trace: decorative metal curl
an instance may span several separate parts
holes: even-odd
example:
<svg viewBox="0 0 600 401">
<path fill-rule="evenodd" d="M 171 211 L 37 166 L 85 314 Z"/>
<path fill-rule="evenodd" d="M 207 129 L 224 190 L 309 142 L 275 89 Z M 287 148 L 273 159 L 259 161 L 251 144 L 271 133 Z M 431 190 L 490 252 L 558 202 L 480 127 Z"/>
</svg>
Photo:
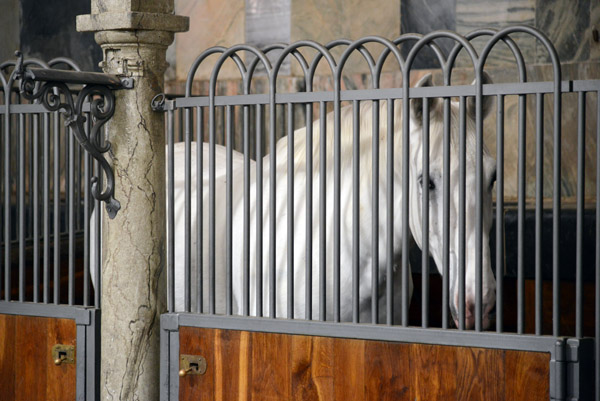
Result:
<svg viewBox="0 0 600 401">
<path fill-rule="evenodd" d="M 65 83 L 53 81 L 37 82 L 28 75 L 26 70 L 21 67 L 16 75 L 21 79 L 20 90 L 23 97 L 31 101 L 39 100 L 48 111 L 60 111 L 65 117 L 65 125 L 71 128 L 80 145 L 99 163 L 106 176 L 106 184 L 103 192 L 99 186 L 99 180 L 97 176 L 91 177 L 91 192 L 95 199 L 105 202 L 108 215 L 112 220 L 122 206 L 114 197 L 114 173 L 104 154 L 110 150 L 111 144 L 107 141 L 103 146 L 100 133 L 101 127 L 113 116 L 115 109 L 115 96 L 109 88 L 99 85 L 85 85 L 74 102 L 74 96 Z M 90 103 L 90 113 L 92 117 L 92 124 L 89 136 L 86 134 L 84 124 L 87 120 L 82 111 L 86 98 Z"/>
</svg>

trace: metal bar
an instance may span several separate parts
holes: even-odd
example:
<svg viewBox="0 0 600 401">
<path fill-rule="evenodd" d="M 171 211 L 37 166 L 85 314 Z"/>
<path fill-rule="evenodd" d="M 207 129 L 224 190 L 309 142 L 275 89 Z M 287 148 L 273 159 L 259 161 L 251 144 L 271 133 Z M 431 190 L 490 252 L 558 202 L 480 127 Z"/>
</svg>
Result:
<svg viewBox="0 0 600 401">
<path fill-rule="evenodd" d="M 341 319 L 340 295 L 340 244 L 341 228 L 340 224 L 341 216 L 341 142 L 340 110 L 341 106 L 339 96 L 339 91 L 336 91 L 334 101 L 334 142 L 333 146 L 334 160 L 333 217 L 333 273 L 334 277 L 333 284 L 333 299 L 334 321 L 338 323 Z"/>
<path fill-rule="evenodd" d="M 32 163 L 33 171 L 30 175 L 32 176 L 33 185 L 29 187 L 32 207 L 33 233 L 33 302 L 39 302 L 39 285 L 40 281 L 39 277 L 40 263 L 40 256 L 39 247 L 40 243 L 39 230 L 39 115 L 35 114 L 32 119 L 33 151 Z"/>
<path fill-rule="evenodd" d="M 12 193 L 11 181 L 11 120 L 10 115 L 7 111 L 4 120 L 4 205 L 4 264 L 5 268 L 4 275 L 4 297 L 6 301 L 11 301 L 11 247 L 7 245 L 11 242 L 11 216 L 10 212 L 11 206 L 11 191 Z M 5 103 L 7 108 L 10 100 L 10 95 L 5 93 Z"/>
<path fill-rule="evenodd" d="M 25 142 L 27 143 L 26 156 L 26 171 L 25 175 L 27 179 L 25 195 L 26 209 L 25 222 L 26 220 L 25 235 L 26 240 L 32 240 L 33 226 L 33 210 L 32 199 L 33 195 L 32 191 L 33 185 L 33 148 L 32 144 L 33 140 L 33 113 L 27 116 L 25 123 Z"/>
<path fill-rule="evenodd" d="M 6 210 L 9 206 L 4 204 L 4 194 L 7 190 L 7 187 L 4 181 L 4 163 L 0 162 L 0 200 L 2 203 L 2 210 Z M 7 117 L 2 113 L 0 111 L 0 149 L 3 149 L 5 140 L 4 127 L 4 119 Z M 0 289 L 4 289 L 4 285 L 3 280 L 5 275 L 5 271 L 9 270 L 9 265 L 4 265 L 4 258 L 2 258 L 2 270 L 0 270 Z M 4 244 L 8 243 L 8 239 L 5 239 L 4 234 L 4 230 L 0 230 L 0 243 Z M 0 223 L 3 228 L 4 226 L 4 214 L 0 213 Z"/>
<path fill-rule="evenodd" d="M 483 148 L 483 117 L 481 89 L 481 85 L 477 85 L 476 108 L 476 203 L 476 231 L 475 238 L 476 242 L 475 249 L 475 274 L 476 278 L 475 321 L 475 331 L 482 331 L 483 293 L 483 265 L 482 261 L 483 253 Z"/>
<path fill-rule="evenodd" d="M 74 305 L 75 301 L 75 273 L 74 258 L 75 252 L 74 248 L 75 234 L 75 228 L 74 224 L 75 220 L 74 215 L 74 206 L 75 202 L 74 197 L 74 149 L 75 145 L 74 140 L 74 135 L 70 128 L 66 129 L 68 147 L 67 151 L 68 157 L 67 169 L 68 179 L 67 193 L 68 201 L 67 209 L 68 213 L 68 270 L 69 274 L 68 281 L 68 301 L 69 305 Z"/>
<path fill-rule="evenodd" d="M 180 116 L 184 114 L 185 157 L 184 186 L 185 195 L 184 206 L 184 212 L 185 216 L 184 223 L 184 310 L 188 313 L 191 309 L 191 239 L 191 210 L 192 206 L 191 201 L 191 153 L 192 131 L 191 110 L 188 107 L 180 112 Z"/>
<path fill-rule="evenodd" d="M 272 319 L 247 317 L 201 316 L 194 314 L 179 314 L 179 326 L 187 326 L 211 328 L 217 328 L 225 330 L 238 330 L 301 335 L 324 336 L 336 338 L 345 338 L 414 343 L 470 347 L 482 347 L 494 349 L 521 350 L 540 352 L 553 353 L 556 347 L 557 338 L 549 336 L 531 336 L 511 334 L 500 334 L 488 332 L 461 331 L 430 328 L 426 329 L 411 327 L 407 328 L 394 326 L 366 324 L 354 325 L 350 323 L 337 323 L 313 321 L 307 322 L 296 320 L 281 319 L 276 321 Z"/>
<path fill-rule="evenodd" d="M 25 283 L 26 279 L 25 262 L 25 178 L 25 122 L 24 115 L 20 114 L 18 117 L 18 169 L 18 220 L 19 224 L 18 231 L 19 273 L 19 302 L 25 302 Z"/>
<path fill-rule="evenodd" d="M 210 315 L 215 313 L 215 225 L 215 152 L 216 130 L 216 124 L 215 107 L 213 102 L 213 97 L 211 97 L 211 102 L 209 106 L 209 158 L 208 162 L 209 166 L 209 194 L 209 209 L 208 213 L 209 219 L 208 235 L 209 239 L 209 253 L 208 268 L 209 272 L 208 283 L 208 307 Z"/>
<path fill-rule="evenodd" d="M 243 315 L 247 317 L 250 313 L 250 222 L 251 188 L 250 165 L 250 131 L 249 126 L 250 120 L 249 116 L 250 106 L 243 106 L 243 143 L 244 165 L 244 195 L 243 206 L 244 210 L 243 218 L 244 220 L 243 231 Z"/>
<path fill-rule="evenodd" d="M 277 108 L 273 98 L 270 104 L 269 116 L 270 120 L 269 125 L 269 163 L 270 161 L 269 170 L 269 313 L 271 318 L 276 318 L 276 226 L 276 160 L 276 149 L 277 131 L 276 120 Z"/>
<path fill-rule="evenodd" d="M 512 83 L 488 84 L 484 85 L 482 95 L 487 96 L 503 95 L 504 96 L 554 92 L 554 82 L 516 82 Z M 453 85 L 449 86 L 415 87 L 410 89 L 412 98 L 440 98 L 462 96 L 475 96 L 475 87 L 471 85 Z M 365 89 L 340 91 L 340 101 L 344 102 L 357 100 L 362 101 L 385 100 L 389 98 L 402 99 L 402 88 L 390 88 L 388 89 Z M 319 102 L 332 102 L 335 94 L 331 91 L 316 92 L 276 93 L 275 100 L 276 104 Z M 269 94 L 251 94 L 249 95 L 223 96 L 214 96 L 214 106 L 269 104 Z M 588 80 L 584 81 L 562 81 L 560 91 L 565 93 L 580 89 L 584 87 L 588 90 L 596 90 L 600 85 L 600 80 Z M 207 97 L 182 97 L 175 100 L 177 108 L 203 106 L 209 106 L 209 101 Z M 30 105 L 10 105 L 11 112 L 32 112 L 40 109 Z M 1 113 L 3 106 L 0 106 Z"/>
<path fill-rule="evenodd" d="M 113 89 L 123 88 L 124 85 L 120 78 L 116 75 L 101 73 L 76 71 L 47 68 L 34 68 L 28 68 L 25 72 L 25 77 L 37 81 L 47 82 L 51 81 L 56 82 L 62 82 L 68 84 L 80 84 L 85 85 L 90 84 L 107 86 Z"/>
<path fill-rule="evenodd" d="M 82 197 L 81 192 L 82 163 L 81 157 L 82 155 L 82 149 L 78 142 L 74 142 L 77 144 L 74 148 L 75 157 L 75 161 L 74 172 L 76 173 L 74 177 L 75 201 L 74 207 L 75 225 L 76 230 L 79 231 L 82 229 L 80 220 L 81 206 Z M 90 117 L 88 117 L 86 123 L 90 124 Z"/>
<path fill-rule="evenodd" d="M 313 269 L 313 248 L 312 244 L 313 238 L 312 234 L 313 226 L 313 106 L 311 102 L 306 105 L 306 196 L 306 247 L 305 300 L 305 320 L 312 320 L 312 287 L 313 279 L 312 275 Z"/>
<path fill-rule="evenodd" d="M 49 285 L 50 255 L 50 224 L 51 226 L 50 217 L 50 115 L 44 112 L 43 117 L 43 201 L 43 284 L 43 303 L 49 303 L 49 293 L 50 289 Z"/>
<path fill-rule="evenodd" d="M 91 201 L 90 192 L 91 170 L 92 161 L 91 156 L 88 152 L 81 152 L 83 156 L 84 167 L 83 176 L 84 183 L 83 194 L 84 207 L 83 220 L 84 246 L 84 262 L 83 271 L 84 275 L 83 280 L 83 306 L 90 306 L 90 296 L 89 292 L 90 282 L 90 221 L 91 213 L 90 209 Z M 91 115 L 87 116 L 86 132 L 89 138 L 91 130 Z M 100 252 L 100 250 L 96 248 L 96 252 Z M 80 201 L 80 198 L 78 198 L 78 205 Z"/>
<path fill-rule="evenodd" d="M 496 304 L 496 330 L 499 334 L 503 332 L 503 312 L 504 270 L 504 95 L 497 95 L 497 114 L 496 118 L 497 122 L 496 133 L 496 169 L 497 173 L 496 192 L 496 283 L 497 287 Z"/>
<path fill-rule="evenodd" d="M 379 138 L 379 101 L 372 101 L 372 218 L 371 223 L 372 241 L 371 245 L 372 249 L 371 282 L 371 322 L 376 325 L 379 320 L 379 307 L 378 303 L 379 297 L 379 232 L 379 193 L 380 189 L 379 178 L 379 147 L 380 143 Z"/>
<path fill-rule="evenodd" d="M 554 132 L 553 179 L 554 181 L 553 188 L 553 264 L 553 336 L 558 337 L 560 333 L 560 231 L 561 199 L 561 119 L 562 115 L 561 106 L 560 88 L 554 87 L 554 94 L 553 98 L 554 102 L 553 128 Z M 557 72 L 555 69 L 555 76 Z"/>
<path fill-rule="evenodd" d="M 387 99 L 387 177 L 386 181 L 387 191 L 387 222 L 386 267 L 386 316 L 388 325 L 394 324 L 393 318 L 394 314 L 394 283 L 393 260 L 394 253 L 393 248 L 394 234 L 394 210 L 393 206 L 394 196 L 394 146 L 395 142 L 394 133 L 395 128 L 394 113 L 394 99 Z M 402 307 L 403 325 L 408 325 L 408 305 L 410 301 L 408 292 L 408 268 L 402 270 Z"/>
<path fill-rule="evenodd" d="M 288 160 L 287 167 L 287 246 L 287 319 L 294 319 L 294 199 L 294 169 L 295 164 L 294 151 L 294 112 L 292 103 L 287 103 L 287 156 Z"/>
<path fill-rule="evenodd" d="M 360 286 L 359 276 L 360 260 L 359 238 L 360 224 L 360 185 L 359 181 L 360 177 L 360 105 L 359 101 L 353 101 L 353 160 L 352 164 L 353 170 L 353 174 L 352 227 L 352 307 L 353 323 L 359 323 L 360 319 L 360 294 L 359 290 Z"/>
<path fill-rule="evenodd" d="M 95 236 L 95 242 L 94 249 L 96 250 L 95 255 L 95 260 L 93 264 L 95 269 L 93 273 L 95 277 L 94 302 L 94 306 L 97 308 L 101 308 L 102 278 L 102 226 L 101 200 L 94 199 L 94 208 L 97 212 L 94 214 L 96 231 Z M 98 185 L 101 189 L 103 179 L 102 170 L 100 166 L 100 162 L 96 160 L 94 163 L 94 167 L 98 181 Z M 104 135 L 104 127 L 102 132 Z"/>
<path fill-rule="evenodd" d="M 262 317 L 263 315 L 263 236 L 263 223 L 264 219 L 263 202 L 263 133 L 263 116 L 262 105 L 257 105 L 256 108 L 256 317 Z"/>
<path fill-rule="evenodd" d="M 226 106 L 225 132 L 226 136 L 226 222 L 226 315 L 232 315 L 232 306 L 233 292 L 232 288 L 233 264 L 233 239 L 232 216 L 233 174 L 233 167 L 232 163 L 233 151 L 233 138 L 234 112 L 231 106 Z"/>
<path fill-rule="evenodd" d="M 443 144 L 443 232 L 442 236 L 443 240 L 442 271 L 442 328 L 448 328 L 449 287 L 449 274 L 450 254 L 449 243 L 450 239 L 449 230 L 450 204 L 450 131 L 451 128 L 450 98 L 444 98 L 443 109 L 443 125 L 444 129 Z"/>
<path fill-rule="evenodd" d="M 326 320 L 326 196 L 326 173 L 327 153 L 326 149 L 327 135 L 326 129 L 327 125 L 326 106 L 326 102 L 320 102 L 320 152 L 319 163 L 320 169 L 319 176 L 319 195 L 319 263 L 319 318 L 322 322 Z"/>
<path fill-rule="evenodd" d="M 169 208 L 167 218 L 167 236 L 168 240 L 167 247 L 167 268 L 168 300 L 168 312 L 175 312 L 175 252 L 174 227 L 175 223 L 174 212 L 175 205 L 174 200 L 174 110 L 167 110 L 167 167 L 168 181 L 167 196 Z"/>
<path fill-rule="evenodd" d="M 197 279 L 196 288 L 197 292 L 196 307 L 197 314 L 203 312 L 203 259 L 203 226 L 204 222 L 203 209 L 203 195 L 204 191 L 203 178 L 203 164 L 204 120 L 203 109 L 200 107 L 196 107 L 196 151 L 197 155 L 196 176 L 196 205 L 197 209 L 196 234 L 196 259 Z"/>
<path fill-rule="evenodd" d="M 585 122 L 586 114 L 586 92 L 579 92 L 578 97 L 578 140 L 577 163 L 577 199 L 576 222 L 576 279 L 575 283 L 576 291 L 576 309 L 575 334 L 577 338 L 583 338 L 583 282 L 582 271 L 583 235 L 585 184 L 585 134 L 586 126 Z"/>
<path fill-rule="evenodd" d="M 544 101 L 543 94 L 536 94 L 536 195 L 535 218 L 535 313 L 535 335 L 542 335 L 543 314 L 542 311 L 543 305 L 542 282 L 543 281 L 542 272 L 542 237 L 543 233 L 542 229 L 543 217 L 543 135 L 544 131 L 543 120 L 544 122 L 543 113 Z"/>
<path fill-rule="evenodd" d="M 523 334 L 524 330 L 524 306 L 525 302 L 524 293 L 524 251 L 525 208 L 526 186 L 525 178 L 526 170 L 526 163 L 525 159 L 526 155 L 526 102 L 525 95 L 520 95 L 518 102 L 518 195 L 517 240 L 518 241 L 517 250 L 517 334 Z"/>
<path fill-rule="evenodd" d="M 422 143 L 422 180 L 421 184 L 422 192 L 422 253 L 421 270 L 422 278 L 421 282 L 422 290 L 422 299 L 421 322 L 423 328 L 429 327 L 429 305 L 430 295 L 429 264 L 429 177 L 430 173 L 429 169 L 430 161 L 430 128 L 429 101 L 425 98 L 423 98 Z"/>
<path fill-rule="evenodd" d="M 459 330 L 465 330 L 465 291 L 466 271 L 465 266 L 466 260 L 465 256 L 466 248 L 465 238 L 466 216 L 466 98 L 461 96 L 459 102 L 459 220 L 458 227 L 459 231 L 458 268 L 459 273 L 458 276 L 458 326 Z"/>
<path fill-rule="evenodd" d="M 53 225 L 54 231 L 53 235 L 54 243 L 54 278 L 53 276 L 54 304 L 60 304 L 60 271 L 61 267 L 60 262 L 60 183 L 60 128 L 60 115 L 58 112 L 54 112 L 54 163 L 53 170 L 54 188 L 54 220 Z"/>
</svg>

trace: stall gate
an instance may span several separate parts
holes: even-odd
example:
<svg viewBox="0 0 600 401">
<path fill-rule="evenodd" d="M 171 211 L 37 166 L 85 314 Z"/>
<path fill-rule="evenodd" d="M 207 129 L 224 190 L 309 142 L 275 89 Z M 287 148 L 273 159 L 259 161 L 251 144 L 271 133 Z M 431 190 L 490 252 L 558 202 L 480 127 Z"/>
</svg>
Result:
<svg viewBox="0 0 600 401">
<path fill-rule="evenodd" d="M 189 73 L 184 97 L 158 95 L 153 105 L 167 116 L 167 263 L 169 311 L 161 317 L 161 399 L 346 399 L 599 399 L 600 270 L 598 201 L 599 153 L 600 81 L 564 81 L 554 47 L 543 34 L 529 27 L 511 27 L 500 31 L 478 30 L 464 36 L 444 31 L 426 35 L 406 34 L 393 41 L 377 37 L 336 41 L 323 45 L 308 41 L 257 49 L 249 45 L 208 49 L 197 59 Z M 100 296 L 91 285 L 92 275 L 99 284 L 100 252 L 90 264 L 91 209 L 106 200 L 111 214 L 119 207 L 111 201 L 112 178 L 103 155 L 107 149 L 100 129 L 114 108 L 111 91 L 132 85 L 113 76 L 53 69 L 59 64 L 78 70 L 69 60 L 19 60 L 0 65 L 3 95 L 0 107 L 0 181 L 2 273 L 0 277 L 0 384 L 3 399 L 96 399 L 99 376 L 98 363 Z M 529 83 L 525 61 L 512 36 L 532 35 L 548 50 L 552 80 Z M 508 47 L 515 59 L 515 83 L 494 83 L 494 75 L 483 72 L 486 60 L 496 45 Z M 196 71 L 211 56 L 216 60 L 206 96 L 195 96 L 191 87 Z M 420 53 L 427 51 L 438 59 L 441 71 L 432 82 L 411 67 Z M 240 94 L 223 93 L 233 86 L 218 80 L 221 68 L 233 68 L 240 72 Z M 343 67 L 360 61 L 371 71 L 355 83 Z M 277 75 L 285 62 L 302 76 L 287 80 Z M 476 39 L 487 41 L 479 51 L 472 46 Z M 446 53 L 440 39 L 455 42 Z"/>
<path fill-rule="evenodd" d="M 564 81 L 555 49 L 543 34 L 530 27 L 512 27 L 501 30 L 482 29 L 463 36 L 448 31 L 403 35 L 393 41 L 377 37 L 336 41 L 323 45 L 306 40 L 291 45 L 215 47 L 203 52 L 191 67 L 183 96 L 157 95 L 152 106 L 167 116 L 167 251 L 169 312 L 161 318 L 161 400 L 236 399 L 309 399 L 332 400 L 393 399 L 586 400 L 599 399 L 598 339 L 600 274 L 598 196 L 586 204 L 585 173 L 599 181 L 599 81 Z M 531 72 L 513 38 L 529 34 L 548 50 L 550 81 L 529 82 Z M 483 70 L 490 53 L 503 45 L 515 56 L 514 82 L 498 83 Z M 435 84 L 411 67 L 422 52 L 428 52 L 440 62 Z M 212 57 L 214 64 L 205 96 L 193 92 L 194 75 Z M 355 62 L 363 62 L 370 70 L 356 83 L 343 67 Z M 239 85 L 218 79 L 225 68 L 239 72 Z M 278 76 L 284 62 L 302 77 L 296 80 Z M 505 194 L 515 190 L 514 204 Z"/>
<path fill-rule="evenodd" d="M 99 207 L 98 189 L 103 188 L 101 166 L 104 140 L 100 130 L 114 110 L 114 95 L 110 92 L 123 86 L 119 78 L 102 74 L 81 72 L 73 61 L 59 57 L 46 63 L 36 59 L 25 59 L 17 51 L 17 59 L 0 64 L 2 95 L 0 106 L 0 202 L 1 220 L 0 246 L 1 256 L 0 294 L 0 398 L 4 400 L 96 400 L 99 386 L 99 364 L 100 292 L 91 287 L 91 274 L 99 281 L 98 269 L 90 270 L 90 217 L 93 206 Z M 96 213 L 96 227 L 99 227 L 100 213 Z M 99 253 L 93 266 L 100 266 Z"/>
</svg>

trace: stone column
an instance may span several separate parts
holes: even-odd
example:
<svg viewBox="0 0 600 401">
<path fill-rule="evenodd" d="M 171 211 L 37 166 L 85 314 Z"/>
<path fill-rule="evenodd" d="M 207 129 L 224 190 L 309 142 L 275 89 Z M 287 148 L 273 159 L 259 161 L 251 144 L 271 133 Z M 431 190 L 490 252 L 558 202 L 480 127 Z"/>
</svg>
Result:
<svg viewBox="0 0 600 401">
<path fill-rule="evenodd" d="M 134 89 L 116 91 L 116 112 L 107 127 L 108 138 L 112 144 L 111 156 L 115 174 L 115 197 L 123 206 L 113 221 L 104 217 L 103 238 L 101 349 L 101 400 L 131 400 L 150 401 L 159 399 L 159 316 L 166 310 L 165 255 L 165 144 L 164 115 L 151 111 L 151 99 L 163 90 L 167 47 L 174 40 L 174 33 L 188 30 L 188 18 L 174 15 L 174 0 L 91 0 L 91 14 L 77 17 L 77 31 L 93 31 L 97 42 L 103 49 L 102 67 L 105 72 L 134 78 Z"/>
</svg>

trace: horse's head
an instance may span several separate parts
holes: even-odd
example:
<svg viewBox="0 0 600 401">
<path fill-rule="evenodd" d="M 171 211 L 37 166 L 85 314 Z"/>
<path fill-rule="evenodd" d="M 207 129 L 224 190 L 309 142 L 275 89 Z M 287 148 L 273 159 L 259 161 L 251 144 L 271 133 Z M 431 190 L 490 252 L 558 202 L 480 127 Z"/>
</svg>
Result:
<svg viewBox="0 0 600 401">
<path fill-rule="evenodd" d="M 411 101 L 410 172 L 410 228 L 417 243 L 422 249 L 422 209 L 423 187 L 429 186 L 429 249 L 441 274 L 443 262 L 443 162 L 444 158 L 443 147 L 443 100 L 432 98 L 429 102 L 430 122 L 430 146 L 429 181 L 423 178 L 423 129 L 423 102 L 418 100 Z M 472 328 L 475 322 L 476 278 L 476 159 L 475 99 L 470 97 L 466 103 L 465 224 L 465 328 Z M 458 102 L 451 102 L 449 227 L 449 268 L 450 306 L 452 315 L 458 327 L 459 309 L 459 192 L 460 169 L 459 164 L 459 125 L 460 115 Z M 483 328 L 489 327 L 489 314 L 495 303 L 495 280 L 491 267 L 489 243 L 489 234 L 492 223 L 492 189 L 495 179 L 495 161 L 484 146 L 483 157 L 483 193 L 482 270 Z M 490 111 L 492 100 L 487 96 L 483 101 L 483 118 Z M 427 75 L 418 82 L 417 86 L 431 86 L 431 75 Z M 485 74 L 484 83 L 490 82 L 489 77 Z"/>
</svg>

